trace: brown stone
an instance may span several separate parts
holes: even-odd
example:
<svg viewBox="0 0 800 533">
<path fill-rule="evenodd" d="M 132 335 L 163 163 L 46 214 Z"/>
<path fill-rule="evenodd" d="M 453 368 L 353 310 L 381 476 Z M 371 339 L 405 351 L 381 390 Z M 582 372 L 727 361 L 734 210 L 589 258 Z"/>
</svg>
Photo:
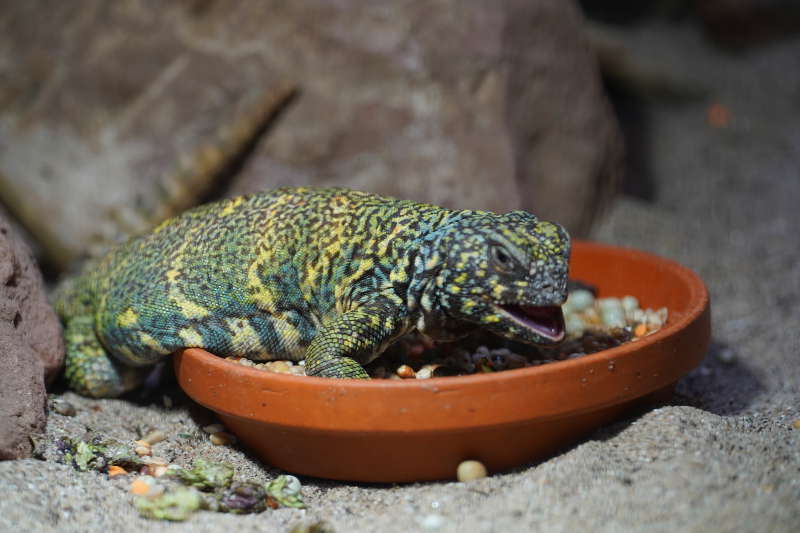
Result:
<svg viewBox="0 0 800 533">
<path fill-rule="evenodd" d="M 63 339 L 60 324 L 46 297 L 40 272 L 34 262 L 29 249 L 13 231 L 7 220 L 0 215 L 0 368 L 0 459 L 18 458 L 28 456 L 31 450 L 29 435 L 41 431 L 45 422 L 45 382 L 53 379 L 60 369 L 64 355 Z"/>
</svg>

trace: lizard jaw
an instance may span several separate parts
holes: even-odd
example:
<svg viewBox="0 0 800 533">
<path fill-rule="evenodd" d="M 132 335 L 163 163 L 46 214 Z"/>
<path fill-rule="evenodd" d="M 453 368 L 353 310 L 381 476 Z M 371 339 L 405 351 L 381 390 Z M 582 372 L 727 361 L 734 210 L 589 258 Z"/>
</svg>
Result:
<svg viewBox="0 0 800 533">
<path fill-rule="evenodd" d="M 550 306 L 532 306 L 512 304 L 495 304 L 496 308 L 515 322 L 532 331 L 538 335 L 554 342 L 559 342 L 565 338 L 565 326 L 563 314 L 561 307 L 556 305 Z"/>
</svg>

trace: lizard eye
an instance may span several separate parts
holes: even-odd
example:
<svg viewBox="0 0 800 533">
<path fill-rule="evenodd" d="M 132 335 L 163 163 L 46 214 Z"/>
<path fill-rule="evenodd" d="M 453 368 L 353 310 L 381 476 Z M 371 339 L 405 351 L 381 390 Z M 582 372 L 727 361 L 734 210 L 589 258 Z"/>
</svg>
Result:
<svg viewBox="0 0 800 533">
<path fill-rule="evenodd" d="M 507 269 L 512 266 L 512 260 L 510 254 L 500 246 L 493 246 L 491 251 L 493 259 L 500 268 Z"/>
</svg>

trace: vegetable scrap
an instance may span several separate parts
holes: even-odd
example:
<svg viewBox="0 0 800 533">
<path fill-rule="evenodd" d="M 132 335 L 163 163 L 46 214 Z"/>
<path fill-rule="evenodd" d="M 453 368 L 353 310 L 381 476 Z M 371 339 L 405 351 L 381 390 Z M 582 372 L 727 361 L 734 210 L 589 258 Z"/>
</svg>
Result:
<svg viewBox="0 0 800 533">
<path fill-rule="evenodd" d="M 147 518 L 174 521 L 183 521 L 187 519 L 196 511 L 202 508 L 203 498 L 198 490 L 188 487 L 178 487 L 155 497 L 139 496 L 135 498 L 134 504 L 140 515 Z"/>
<path fill-rule="evenodd" d="M 130 451 L 130 447 L 112 439 L 104 439 L 98 436 L 88 441 L 61 437 L 54 442 L 59 462 L 70 465 L 80 471 L 96 470 L 102 472 L 107 472 L 110 466 L 117 466 L 127 470 L 138 470 L 144 464 L 138 456 Z"/>
<path fill-rule="evenodd" d="M 266 484 L 265 489 L 269 497 L 281 506 L 296 508 L 306 508 L 302 499 L 300 482 L 296 477 L 289 475 L 282 475 Z"/>
<path fill-rule="evenodd" d="M 229 465 L 222 463 L 212 463 L 201 458 L 195 460 L 191 469 L 182 468 L 173 470 L 169 473 L 180 479 L 183 484 L 203 490 L 212 490 L 227 487 L 231 483 L 234 473 L 233 468 Z"/>
<path fill-rule="evenodd" d="M 145 447 L 148 442 L 158 442 L 167 438 L 162 432 L 151 432 L 143 439 L 129 445 L 110 439 L 95 437 L 88 441 L 61 437 L 54 442 L 58 460 L 80 471 L 93 470 L 106 473 L 111 478 L 139 472 L 138 476 L 131 481 L 127 491 L 134 496 L 133 504 L 142 516 L 158 520 L 184 521 L 199 509 L 217 512 L 240 514 L 258 513 L 270 508 L 287 507 L 301 509 L 305 508 L 300 480 L 290 475 L 282 475 L 266 483 L 235 480 L 233 467 L 224 463 L 217 463 L 197 458 L 189 469 L 170 463 L 165 459 L 151 454 L 139 455 L 134 450 Z"/>
</svg>

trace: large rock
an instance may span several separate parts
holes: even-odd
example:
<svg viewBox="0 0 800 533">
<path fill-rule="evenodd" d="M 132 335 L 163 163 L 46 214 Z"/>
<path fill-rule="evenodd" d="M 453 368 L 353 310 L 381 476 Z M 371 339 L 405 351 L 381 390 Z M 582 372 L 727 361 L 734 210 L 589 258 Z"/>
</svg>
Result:
<svg viewBox="0 0 800 533">
<path fill-rule="evenodd" d="M 64 352 L 61 328 L 58 319 L 46 299 L 41 276 L 26 245 L 14 235 L 8 222 L 0 214 L 0 459 L 18 458 L 28 456 L 31 450 L 29 435 L 42 431 L 45 421 L 45 383 L 55 377 L 63 361 Z"/>
<path fill-rule="evenodd" d="M 583 234 L 614 191 L 621 169 L 621 140 L 601 87 L 595 61 L 586 43 L 580 14 L 571 2 L 515 1 L 376 2 L 351 0 L 335 3 L 313 0 L 278 4 L 259 12 L 244 2 L 233 8 L 219 2 L 197 16 L 179 18 L 178 32 L 219 49 L 255 51 L 299 81 L 303 93 L 247 165 L 233 192 L 250 192 L 276 184 L 345 185 L 453 207 L 498 210 L 524 208 L 565 224 L 574 233 Z"/>
<path fill-rule="evenodd" d="M 68 5 L 51 0 L 11 3 L 0 15 L 0 87 L 0 197 L 28 227 L 58 268 L 96 244 L 120 232 L 137 232 L 172 208 L 183 207 L 207 194 L 210 180 L 221 170 L 244 170 L 232 193 L 292 184 L 342 185 L 463 208 L 530 209 L 582 233 L 614 187 L 619 169 L 620 141 L 583 33 L 581 16 L 572 2 L 509 0 L 489 3 L 477 0 L 375 2 L 370 0 L 233 2 L 209 0 L 185 2 L 79 0 Z M 251 141 L 266 129 L 275 110 L 286 101 L 286 86 L 300 88 L 295 104 L 270 127 L 266 141 L 254 147 Z"/>
<path fill-rule="evenodd" d="M 146 230 L 165 217 L 194 204 L 212 188 L 214 177 L 236 156 L 290 92 L 252 59 L 237 59 L 184 44 L 175 32 L 161 2 L 80 0 L 68 6 L 53 0 L 35 0 L 7 5 L 0 12 L 0 198 L 42 246 L 47 261 L 58 269 L 66 269 L 84 254 L 99 251 L 117 239 Z M 258 83 L 249 85 L 241 72 L 255 69 L 259 71 Z"/>
</svg>

